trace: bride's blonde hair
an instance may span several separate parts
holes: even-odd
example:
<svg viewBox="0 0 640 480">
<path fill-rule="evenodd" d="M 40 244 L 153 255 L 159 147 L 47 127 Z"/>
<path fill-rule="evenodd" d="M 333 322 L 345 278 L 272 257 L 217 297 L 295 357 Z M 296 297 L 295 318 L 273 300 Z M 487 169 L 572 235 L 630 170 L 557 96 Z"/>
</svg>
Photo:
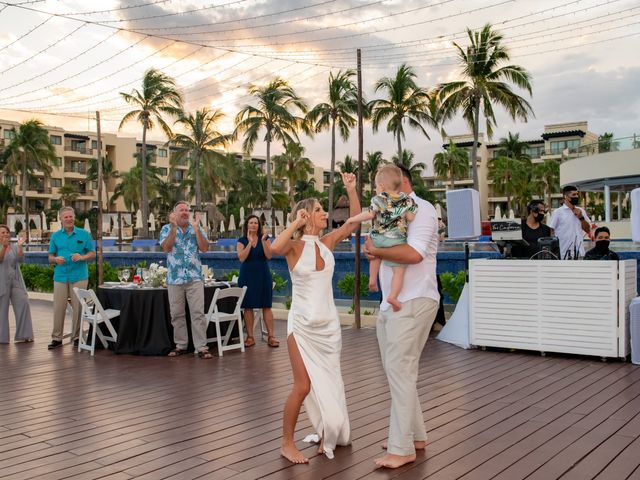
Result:
<svg viewBox="0 0 640 480">
<path fill-rule="evenodd" d="M 313 212 L 314 207 L 318 200 L 314 198 L 309 198 L 300 201 L 296 204 L 290 216 L 290 221 L 293 222 L 297 217 L 297 212 L 304 209 L 311 215 Z M 304 235 L 304 230 L 305 226 L 303 226 L 293 232 L 292 237 L 295 241 L 300 238 Z"/>
</svg>

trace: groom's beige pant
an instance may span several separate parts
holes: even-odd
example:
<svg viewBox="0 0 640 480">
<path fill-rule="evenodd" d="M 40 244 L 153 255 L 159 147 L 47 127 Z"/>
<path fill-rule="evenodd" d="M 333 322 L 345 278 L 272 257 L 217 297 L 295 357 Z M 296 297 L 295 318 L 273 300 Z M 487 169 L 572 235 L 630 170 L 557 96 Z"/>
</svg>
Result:
<svg viewBox="0 0 640 480">
<path fill-rule="evenodd" d="M 424 425 L 424 419 L 417 392 L 417 381 L 419 361 L 440 304 L 431 298 L 418 298 L 402 303 L 401 311 L 395 312 L 390 308 L 380 312 L 377 323 L 377 335 L 384 369 L 388 379 L 391 397 L 391 410 L 387 453 L 405 456 L 415 454 L 414 441 L 426 441 L 427 435 Z"/>
</svg>

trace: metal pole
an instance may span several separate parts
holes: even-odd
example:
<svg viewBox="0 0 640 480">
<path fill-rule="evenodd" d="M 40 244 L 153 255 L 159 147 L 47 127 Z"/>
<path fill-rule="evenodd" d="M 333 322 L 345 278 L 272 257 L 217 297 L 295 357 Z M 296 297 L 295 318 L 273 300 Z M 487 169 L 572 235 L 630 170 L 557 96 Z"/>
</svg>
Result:
<svg viewBox="0 0 640 480">
<path fill-rule="evenodd" d="M 363 122 L 362 87 L 361 56 L 361 50 L 357 48 L 357 79 L 358 101 L 358 161 L 357 184 L 358 199 L 362 200 L 362 187 L 363 157 Z M 356 330 L 361 328 L 360 288 L 361 281 L 360 264 L 360 253 L 361 247 L 360 243 L 361 227 L 357 228 L 355 238 L 355 265 L 354 272 L 355 276 L 354 283 L 354 300 L 355 325 Z"/>
<path fill-rule="evenodd" d="M 102 156 L 101 129 L 100 116 L 100 112 L 96 110 L 97 138 L 97 187 L 98 207 L 96 224 L 97 257 L 96 256 L 97 266 L 97 285 L 101 285 L 103 282 L 103 253 L 102 230 L 102 185 L 103 179 Z"/>
</svg>

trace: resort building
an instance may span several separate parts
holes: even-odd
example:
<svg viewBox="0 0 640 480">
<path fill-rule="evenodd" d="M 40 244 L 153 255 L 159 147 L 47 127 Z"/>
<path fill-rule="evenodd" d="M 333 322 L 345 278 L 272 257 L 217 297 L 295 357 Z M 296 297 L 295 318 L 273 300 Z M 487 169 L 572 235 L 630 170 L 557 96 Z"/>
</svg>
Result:
<svg viewBox="0 0 640 480">
<path fill-rule="evenodd" d="M 573 158 L 598 152 L 598 135 L 588 130 L 588 122 L 567 123 L 546 125 L 543 132 L 538 139 L 522 139 L 529 147 L 526 152 L 530 157 L 533 164 L 541 163 L 547 160 L 554 160 L 560 163 Z M 498 157 L 499 142 L 488 142 L 482 132 L 479 137 L 479 143 L 477 151 L 477 158 L 481 214 L 482 220 L 487 220 L 492 216 L 496 206 L 500 206 L 504 210 L 508 198 L 495 193 L 492 184 L 488 177 L 490 159 Z M 447 187 L 449 182 L 445 179 L 433 176 L 425 178 L 428 188 L 434 192 L 439 201 L 444 201 Z M 470 153 L 473 143 L 473 134 L 446 137 L 443 148 L 447 148 L 450 138 L 459 148 L 466 148 Z M 455 188 L 473 188 L 473 173 L 470 159 L 468 177 L 454 181 Z M 560 204 L 562 195 L 559 191 L 552 195 L 552 203 L 551 208 L 555 208 Z"/>
</svg>

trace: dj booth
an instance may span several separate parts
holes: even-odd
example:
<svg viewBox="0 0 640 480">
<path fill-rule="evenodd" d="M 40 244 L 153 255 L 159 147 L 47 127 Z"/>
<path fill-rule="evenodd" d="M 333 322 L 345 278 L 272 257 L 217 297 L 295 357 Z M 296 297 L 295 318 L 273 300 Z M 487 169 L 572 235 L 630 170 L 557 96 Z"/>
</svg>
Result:
<svg viewBox="0 0 640 480">
<path fill-rule="evenodd" d="M 626 357 L 629 352 L 629 304 L 637 294 L 635 260 L 619 261 L 500 260 L 478 259 L 470 261 L 469 280 L 469 340 L 472 345 L 577 354 L 605 357 Z"/>
</svg>

